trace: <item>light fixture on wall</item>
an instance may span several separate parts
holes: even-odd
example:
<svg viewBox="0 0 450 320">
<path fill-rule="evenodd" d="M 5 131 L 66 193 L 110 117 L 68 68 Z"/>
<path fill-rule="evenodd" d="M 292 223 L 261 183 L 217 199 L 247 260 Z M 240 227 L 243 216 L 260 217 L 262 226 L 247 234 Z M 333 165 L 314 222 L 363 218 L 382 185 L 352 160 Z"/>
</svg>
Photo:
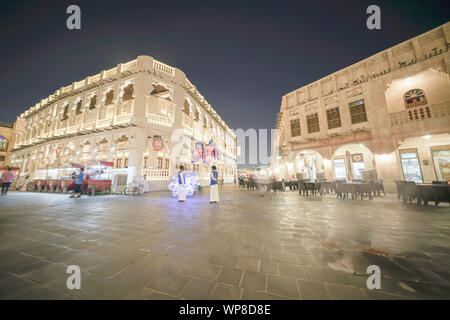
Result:
<svg viewBox="0 0 450 320">
<path fill-rule="evenodd" d="M 424 139 L 429 140 L 431 137 L 431 135 L 427 135 L 423 136 Z"/>
</svg>

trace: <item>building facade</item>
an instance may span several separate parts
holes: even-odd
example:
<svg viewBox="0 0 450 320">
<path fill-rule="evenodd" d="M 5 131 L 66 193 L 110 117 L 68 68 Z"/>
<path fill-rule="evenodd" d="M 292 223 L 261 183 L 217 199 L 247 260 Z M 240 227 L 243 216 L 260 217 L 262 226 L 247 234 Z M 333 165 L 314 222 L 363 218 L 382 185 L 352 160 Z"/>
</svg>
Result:
<svg viewBox="0 0 450 320">
<path fill-rule="evenodd" d="M 450 82 L 449 78 L 450 62 L 450 22 L 439 27 L 381 52 L 283 96 L 277 119 L 279 154 L 275 168 L 276 174 L 288 179 L 296 175 L 306 179 L 383 179 L 387 191 L 395 192 L 395 180 L 408 180 L 427 183 L 437 180 L 450 181 Z"/>
<path fill-rule="evenodd" d="M 13 148 L 13 142 L 14 134 L 13 123 L 0 122 L 0 169 L 2 169 L 6 168 L 9 161 L 11 149 Z"/>
<path fill-rule="evenodd" d="M 208 184 L 210 165 L 215 164 L 225 181 L 232 181 L 236 168 L 236 136 L 180 69 L 169 66 L 148 56 L 140 56 L 135 60 L 122 64 L 61 88 L 17 117 L 15 128 L 16 134 L 10 162 L 12 166 L 19 167 L 21 176 L 27 175 L 34 179 L 42 179 L 51 175 L 57 175 L 58 169 L 71 167 L 75 164 L 92 165 L 101 161 L 114 162 L 113 174 L 126 175 L 127 183 L 143 178 L 150 181 L 152 189 L 167 189 L 168 181 L 183 163 L 187 171 L 198 171 L 203 184 Z M 209 150 L 213 150 L 209 158 L 195 156 L 197 150 Z"/>
</svg>

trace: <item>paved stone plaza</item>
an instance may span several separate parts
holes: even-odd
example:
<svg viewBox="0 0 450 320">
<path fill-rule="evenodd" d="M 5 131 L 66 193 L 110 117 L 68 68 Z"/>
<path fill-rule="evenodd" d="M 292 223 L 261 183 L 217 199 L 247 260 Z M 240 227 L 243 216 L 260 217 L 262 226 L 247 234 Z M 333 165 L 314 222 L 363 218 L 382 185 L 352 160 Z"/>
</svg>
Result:
<svg viewBox="0 0 450 320">
<path fill-rule="evenodd" d="M 237 186 L 223 186 L 221 190 L 222 203 L 209 205 L 207 188 L 185 203 L 179 203 L 165 192 L 157 192 L 142 196 L 100 196 L 69 199 L 67 195 L 12 192 L 0 200 L 0 299 L 6 299 L 446 299 L 450 298 L 450 210 L 447 204 L 428 208 L 402 204 L 392 195 L 371 200 L 337 200 L 334 196 L 316 197 L 299 196 L 296 192 L 262 194 L 255 191 L 239 190 Z M 67 290 L 67 265 L 78 265 L 82 270 L 81 290 Z M 366 286 L 368 265 L 378 265 L 381 269 L 381 290 L 368 290 Z"/>
</svg>

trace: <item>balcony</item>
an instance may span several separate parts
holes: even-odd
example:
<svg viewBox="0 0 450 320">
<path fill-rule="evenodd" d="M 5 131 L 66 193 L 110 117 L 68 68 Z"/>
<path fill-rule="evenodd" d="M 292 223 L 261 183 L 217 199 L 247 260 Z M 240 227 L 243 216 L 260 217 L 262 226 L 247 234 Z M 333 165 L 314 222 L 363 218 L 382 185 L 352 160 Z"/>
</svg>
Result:
<svg viewBox="0 0 450 320">
<path fill-rule="evenodd" d="M 168 180 L 169 178 L 169 170 L 155 169 L 144 169 L 143 172 L 143 174 L 146 180 L 154 181 L 161 180 Z"/>
<path fill-rule="evenodd" d="M 448 129 L 448 125 L 450 118 L 450 102 L 445 102 L 436 104 L 420 106 L 391 114 L 390 116 L 394 134 L 395 133 L 418 132 L 423 130 L 430 131 L 438 131 L 442 129 Z"/>
<path fill-rule="evenodd" d="M 150 124 L 154 124 L 162 126 L 171 127 L 172 125 L 172 119 L 168 117 L 162 116 L 156 114 L 148 113 L 147 116 L 148 120 Z"/>
<path fill-rule="evenodd" d="M 128 123 L 130 122 L 133 115 L 134 114 L 123 114 L 115 117 L 114 124 L 115 125 Z"/>
</svg>

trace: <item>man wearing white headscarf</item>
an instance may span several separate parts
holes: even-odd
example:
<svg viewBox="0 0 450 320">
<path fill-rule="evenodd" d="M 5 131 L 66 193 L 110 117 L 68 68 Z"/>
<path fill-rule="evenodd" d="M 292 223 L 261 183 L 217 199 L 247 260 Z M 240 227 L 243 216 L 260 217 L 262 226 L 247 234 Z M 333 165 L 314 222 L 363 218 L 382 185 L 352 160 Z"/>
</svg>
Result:
<svg viewBox="0 0 450 320">
<path fill-rule="evenodd" d="M 178 201 L 180 202 L 184 202 L 186 199 L 186 180 L 184 174 L 184 166 L 180 166 L 180 169 L 178 173 Z"/>
</svg>

